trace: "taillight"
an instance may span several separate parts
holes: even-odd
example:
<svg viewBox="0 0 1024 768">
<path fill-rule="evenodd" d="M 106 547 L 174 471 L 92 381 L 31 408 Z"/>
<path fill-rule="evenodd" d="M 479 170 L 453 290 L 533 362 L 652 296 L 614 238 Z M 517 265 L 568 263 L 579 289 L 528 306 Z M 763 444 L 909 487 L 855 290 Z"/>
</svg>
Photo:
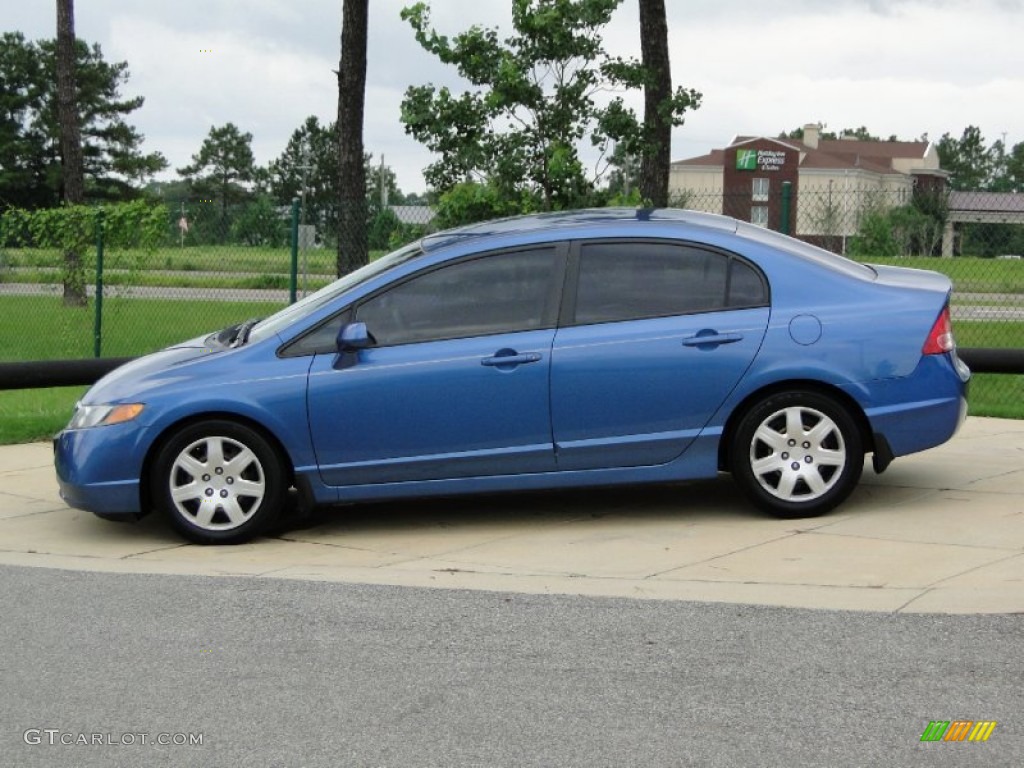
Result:
<svg viewBox="0 0 1024 768">
<path fill-rule="evenodd" d="M 951 351 L 956 347 L 952 329 L 950 311 L 948 304 L 940 314 L 929 333 L 922 349 L 924 355 L 944 354 Z"/>
</svg>

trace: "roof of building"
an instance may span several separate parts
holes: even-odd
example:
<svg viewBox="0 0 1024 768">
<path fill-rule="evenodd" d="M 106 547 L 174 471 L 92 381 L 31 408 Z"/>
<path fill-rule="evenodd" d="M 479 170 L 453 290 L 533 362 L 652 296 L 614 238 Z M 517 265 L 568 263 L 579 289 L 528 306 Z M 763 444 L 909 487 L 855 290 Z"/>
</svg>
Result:
<svg viewBox="0 0 1024 768">
<path fill-rule="evenodd" d="M 390 205 L 388 206 L 402 224 L 418 224 L 425 225 L 430 224 L 437 212 L 430 206 L 416 205 Z"/>
<path fill-rule="evenodd" d="M 859 169 L 881 174 L 887 174 L 895 172 L 890 162 L 880 161 L 878 157 L 872 155 L 846 154 L 838 155 L 821 150 L 805 149 L 806 154 L 800 164 L 801 168 L 810 168 L 828 170 L 838 170 Z"/>
<path fill-rule="evenodd" d="M 672 165 L 701 166 L 723 166 L 725 161 L 723 149 L 716 149 L 706 155 L 672 162 Z"/>
<path fill-rule="evenodd" d="M 878 174 L 888 174 L 895 173 L 893 161 L 897 159 L 911 159 L 924 158 L 930 145 L 924 141 L 868 141 L 844 139 L 831 140 L 819 139 L 817 148 L 813 148 L 796 139 L 786 139 L 774 137 L 736 136 L 727 148 L 714 150 L 706 155 L 675 161 L 671 165 L 678 167 L 719 167 L 724 166 L 726 149 L 751 142 L 765 139 L 801 152 L 800 167 L 808 169 L 835 170 L 863 170 Z"/>
<path fill-rule="evenodd" d="M 880 158 L 920 158 L 924 157 L 930 145 L 928 141 L 870 141 L 847 139 L 840 139 L 834 140 L 820 139 L 818 145 L 818 149 L 826 153 L 838 155 L 847 154 L 855 154 Z"/>
<path fill-rule="evenodd" d="M 949 206 L 951 210 L 962 211 L 1000 213 L 1024 213 L 1024 193 L 1011 193 L 968 191 L 952 191 L 949 195 Z"/>
</svg>

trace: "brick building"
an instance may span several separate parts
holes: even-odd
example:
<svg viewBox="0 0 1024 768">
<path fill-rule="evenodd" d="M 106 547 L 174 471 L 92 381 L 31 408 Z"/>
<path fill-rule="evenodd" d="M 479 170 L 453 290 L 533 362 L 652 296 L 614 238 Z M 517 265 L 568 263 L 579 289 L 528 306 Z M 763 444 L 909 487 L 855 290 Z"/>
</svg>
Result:
<svg viewBox="0 0 1024 768">
<path fill-rule="evenodd" d="M 670 177 L 670 195 L 685 207 L 728 215 L 812 240 L 844 238 L 856 234 L 863 212 L 871 208 L 888 208 L 909 203 L 915 193 L 946 191 L 947 174 L 940 169 L 937 148 L 928 141 L 864 141 L 846 137 L 835 140 L 821 139 L 819 125 L 806 124 L 802 140 L 738 135 L 728 146 L 703 156 L 672 162 Z M 790 222 L 783 222 L 783 182 L 790 182 Z"/>
</svg>

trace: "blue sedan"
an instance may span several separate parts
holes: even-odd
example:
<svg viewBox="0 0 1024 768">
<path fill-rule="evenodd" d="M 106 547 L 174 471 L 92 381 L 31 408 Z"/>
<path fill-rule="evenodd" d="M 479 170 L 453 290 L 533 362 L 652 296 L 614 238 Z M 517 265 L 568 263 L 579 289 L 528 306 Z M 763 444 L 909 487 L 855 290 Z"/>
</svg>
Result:
<svg viewBox="0 0 1024 768">
<path fill-rule="evenodd" d="M 266 319 L 244 323 L 133 361 L 100 380 L 84 397 L 54 445 L 61 494 L 68 504 L 110 519 L 160 511 L 185 538 L 199 543 L 236 543 L 266 532 L 281 512 L 291 488 L 309 505 L 471 493 L 663 482 L 712 477 L 727 470 L 754 504 L 781 518 L 817 516 L 837 507 L 857 486 L 867 453 L 880 473 L 894 458 L 939 445 L 952 437 L 965 417 L 969 371 L 957 356 L 949 316 L 950 281 L 936 272 L 862 265 L 791 238 L 726 217 L 679 210 L 604 209 L 513 218 L 434 234 L 371 263 Z"/>
</svg>

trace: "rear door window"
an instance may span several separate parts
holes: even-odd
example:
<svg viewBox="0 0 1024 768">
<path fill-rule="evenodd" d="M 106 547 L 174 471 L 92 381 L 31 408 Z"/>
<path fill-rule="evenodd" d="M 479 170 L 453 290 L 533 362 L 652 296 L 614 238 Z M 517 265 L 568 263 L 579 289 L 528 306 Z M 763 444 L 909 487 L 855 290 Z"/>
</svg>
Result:
<svg viewBox="0 0 1024 768">
<path fill-rule="evenodd" d="M 578 278 L 573 321 L 577 325 L 679 315 L 767 304 L 767 291 L 762 277 L 752 266 L 734 256 L 688 244 L 667 242 L 583 243 L 580 248 Z"/>
</svg>

